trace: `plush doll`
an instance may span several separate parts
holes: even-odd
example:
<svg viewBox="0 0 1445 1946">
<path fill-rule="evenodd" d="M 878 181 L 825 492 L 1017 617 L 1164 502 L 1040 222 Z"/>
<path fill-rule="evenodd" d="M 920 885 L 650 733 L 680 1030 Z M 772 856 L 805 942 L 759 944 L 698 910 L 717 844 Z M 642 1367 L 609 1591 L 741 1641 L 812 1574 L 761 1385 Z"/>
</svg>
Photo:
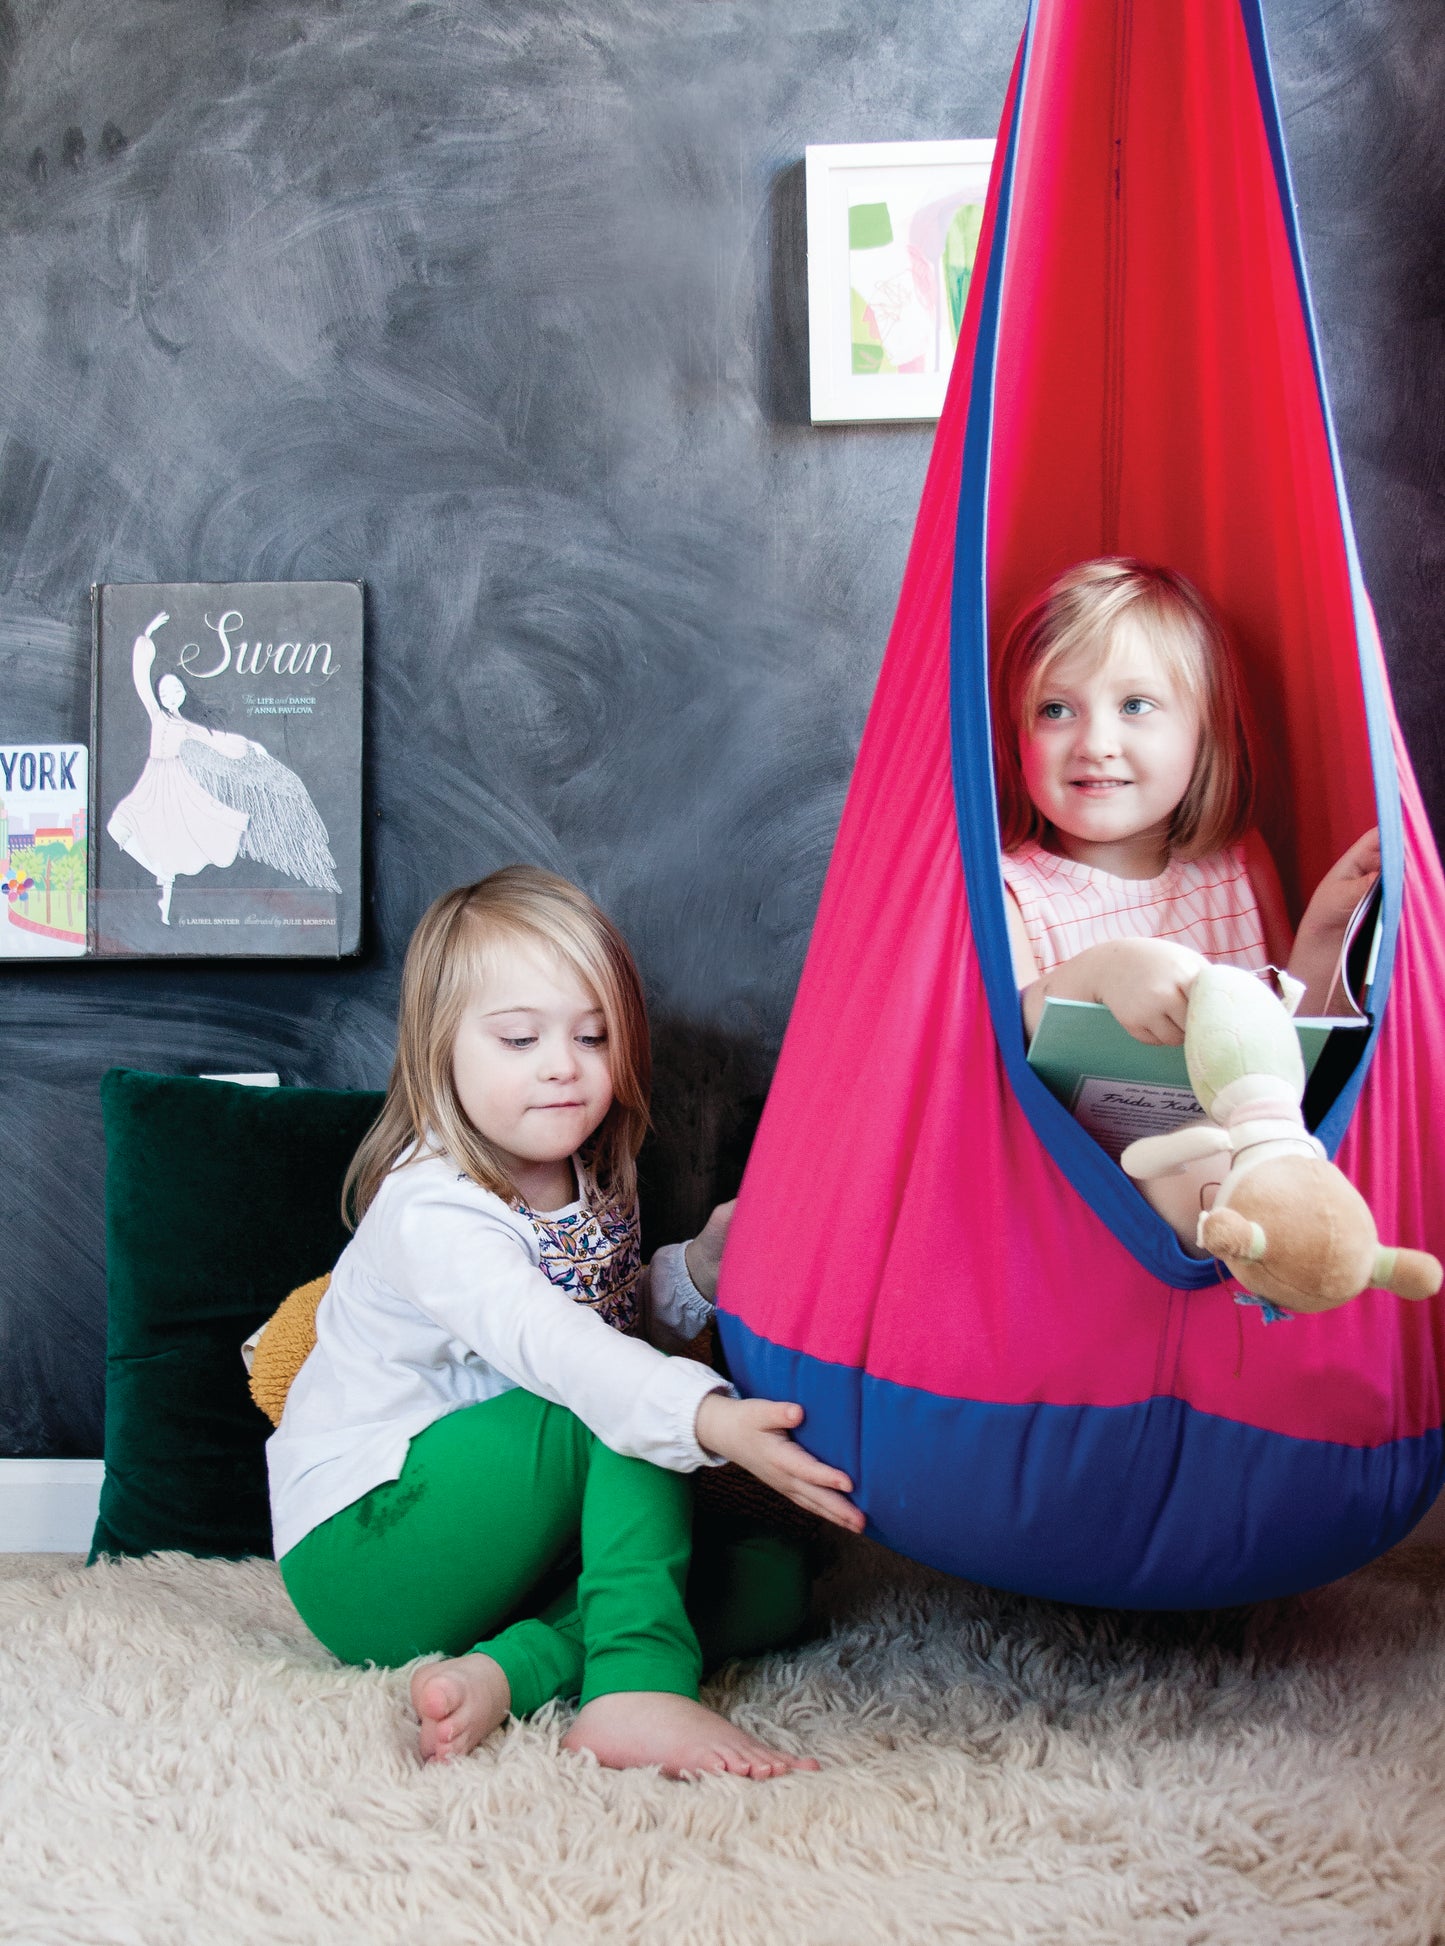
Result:
<svg viewBox="0 0 1445 1946">
<path fill-rule="evenodd" d="M 1264 982 L 1241 968 L 1205 965 L 1190 988 L 1184 1047 L 1190 1082 L 1210 1121 L 1130 1144 L 1120 1161 L 1132 1178 L 1149 1181 L 1209 1156 L 1229 1156 L 1227 1172 L 1211 1206 L 1198 1217 L 1197 1247 L 1222 1261 L 1243 1287 L 1265 1302 L 1266 1312 L 1321 1312 L 1337 1307 L 1370 1287 L 1415 1300 L 1430 1297 L 1442 1287 L 1442 1265 L 1430 1253 L 1380 1244 L 1372 1214 L 1363 1198 L 1305 1129 L 1300 1105 L 1305 1083 L 1302 1055 L 1288 1010 Z"/>
</svg>

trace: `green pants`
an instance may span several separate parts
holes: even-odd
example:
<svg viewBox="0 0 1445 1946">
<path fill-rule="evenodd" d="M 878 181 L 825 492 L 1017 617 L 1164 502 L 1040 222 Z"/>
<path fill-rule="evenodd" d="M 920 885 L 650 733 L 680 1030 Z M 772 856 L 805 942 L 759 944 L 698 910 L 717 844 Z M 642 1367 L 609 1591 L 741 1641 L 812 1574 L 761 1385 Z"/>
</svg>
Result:
<svg viewBox="0 0 1445 1946">
<path fill-rule="evenodd" d="M 438 1419 L 412 1440 L 400 1477 L 377 1487 L 309 1533 L 279 1563 L 289 1593 L 306 1624 L 341 1660 L 397 1666 L 423 1653 L 485 1651 L 508 1675 L 514 1714 L 528 1715 L 553 1698 L 648 1690 L 696 1696 L 701 1669 L 736 1655 L 763 1653 L 797 1634 L 807 1609 L 807 1577 L 799 1551 L 761 1528 L 737 1526 L 699 1535 L 696 1561 L 692 1561 L 691 1486 L 687 1477 L 611 1451 L 567 1410 L 519 1389 Z"/>
</svg>

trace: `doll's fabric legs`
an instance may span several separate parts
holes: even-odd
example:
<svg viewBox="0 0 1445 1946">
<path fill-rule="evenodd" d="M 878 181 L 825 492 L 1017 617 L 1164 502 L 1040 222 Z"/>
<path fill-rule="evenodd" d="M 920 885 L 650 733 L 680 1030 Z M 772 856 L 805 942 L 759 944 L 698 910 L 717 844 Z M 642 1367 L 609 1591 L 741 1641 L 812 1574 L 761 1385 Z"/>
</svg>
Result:
<svg viewBox="0 0 1445 1946">
<path fill-rule="evenodd" d="M 283 1580 L 306 1624 L 342 1660 L 396 1666 L 422 1653 L 483 1649 L 500 1663 L 512 1684 L 512 1709 L 524 1715 L 556 1695 L 644 1689 L 696 1696 L 701 1654 L 683 1603 L 690 1548 L 690 1487 L 685 1477 L 613 1453 L 566 1410 L 519 1389 L 439 1419 L 412 1440 L 400 1478 L 377 1487 L 306 1536 L 280 1563 Z M 581 1535 L 584 1565 L 576 1593 L 552 1604 L 557 1614 L 505 1626 L 552 1569 L 571 1553 Z"/>
</svg>

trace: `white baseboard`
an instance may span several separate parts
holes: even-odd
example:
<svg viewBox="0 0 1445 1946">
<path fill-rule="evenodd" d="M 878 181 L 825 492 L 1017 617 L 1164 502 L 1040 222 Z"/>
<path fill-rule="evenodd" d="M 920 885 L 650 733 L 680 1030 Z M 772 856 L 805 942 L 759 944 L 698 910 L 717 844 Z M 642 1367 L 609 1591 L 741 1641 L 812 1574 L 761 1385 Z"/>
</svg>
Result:
<svg viewBox="0 0 1445 1946">
<path fill-rule="evenodd" d="M 101 1460 L 0 1459 L 0 1554 L 43 1552 L 88 1553 L 96 1520 L 105 1464 Z M 1416 1528 L 1412 1538 L 1445 1543 L 1445 1496 L 1444 1492 Z"/>
<path fill-rule="evenodd" d="M 104 1462 L 98 1459 L 0 1459 L 0 1553 L 64 1552 L 87 1553 L 90 1547 L 104 1474 Z"/>
</svg>

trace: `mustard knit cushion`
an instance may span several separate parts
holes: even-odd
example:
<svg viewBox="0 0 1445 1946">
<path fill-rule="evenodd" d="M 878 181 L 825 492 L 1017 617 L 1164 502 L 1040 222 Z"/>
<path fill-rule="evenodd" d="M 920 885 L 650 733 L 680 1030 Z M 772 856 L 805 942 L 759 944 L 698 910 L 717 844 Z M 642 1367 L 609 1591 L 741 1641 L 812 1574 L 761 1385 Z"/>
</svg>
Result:
<svg viewBox="0 0 1445 1946">
<path fill-rule="evenodd" d="M 251 1396 L 274 1425 L 279 1425 L 290 1384 L 316 1342 L 315 1314 L 330 1284 L 329 1272 L 293 1290 L 268 1320 L 257 1343 L 249 1376 Z"/>
</svg>

